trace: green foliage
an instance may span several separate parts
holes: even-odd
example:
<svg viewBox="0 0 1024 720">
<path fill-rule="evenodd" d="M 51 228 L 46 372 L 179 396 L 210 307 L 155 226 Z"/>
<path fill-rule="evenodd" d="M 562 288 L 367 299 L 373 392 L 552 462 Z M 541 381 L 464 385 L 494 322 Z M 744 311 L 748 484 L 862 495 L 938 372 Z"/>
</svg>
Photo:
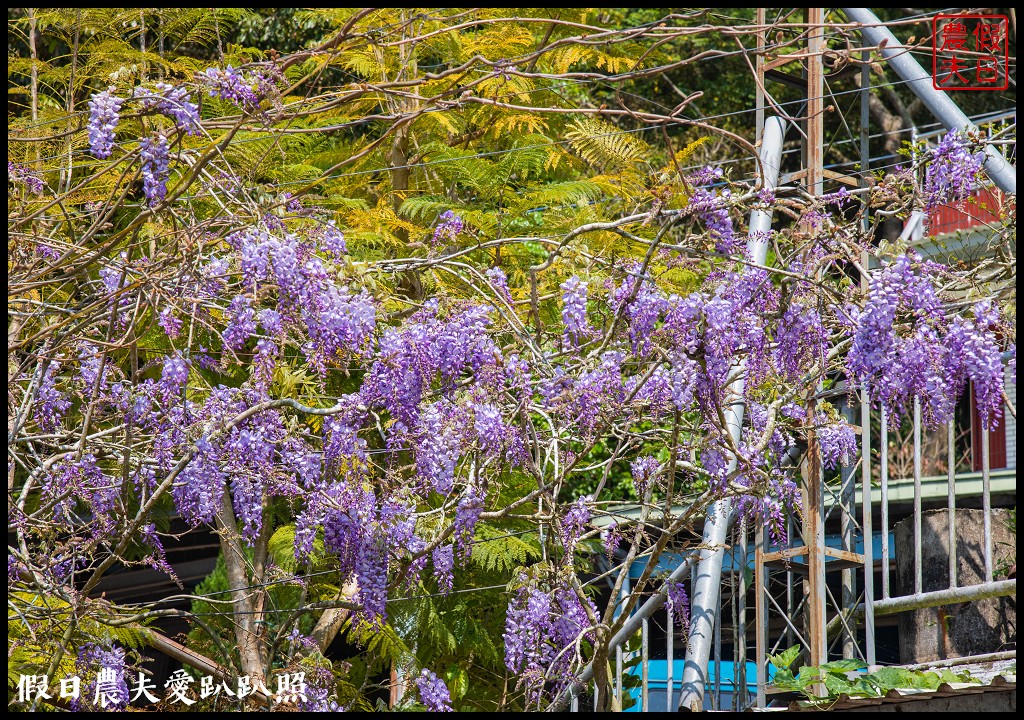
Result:
<svg viewBox="0 0 1024 720">
<path fill-rule="evenodd" d="M 782 653 L 768 656 L 769 661 L 776 667 L 773 682 L 775 688 L 803 693 L 809 700 L 818 705 L 826 705 L 842 695 L 855 698 L 880 697 L 894 689 L 925 690 L 937 690 L 942 683 L 975 683 L 981 682 L 967 673 L 944 669 L 933 671 L 919 671 L 896 667 L 884 667 L 869 673 L 862 672 L 868 667 L 863 661 L 852 659 L 837 660 L 817 666 L 802 666 L 794 677 L 791 666 L 801 655 L 800 646 L 793 646 Z M 824 696 L 818 696 L 816 686 L 823 686 L 826 692 Z"/>
</svg>

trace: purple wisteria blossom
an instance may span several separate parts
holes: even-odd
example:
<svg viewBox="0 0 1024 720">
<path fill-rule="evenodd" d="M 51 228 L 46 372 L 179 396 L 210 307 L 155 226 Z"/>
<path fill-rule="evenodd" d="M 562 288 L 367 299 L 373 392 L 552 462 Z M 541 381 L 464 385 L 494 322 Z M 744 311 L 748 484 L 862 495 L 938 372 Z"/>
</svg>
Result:
<svg viewBox="0 0 1024 720">
<path fill-rule="evenodd" d="M 689 598 L 684 583 L 679 581 L 667 583 L 667 599 L 666 604 L 675 621 L 684 632 L 688 634 L 689 622 Z"/>
<path fill-rule="evenodd" d="M 53 432 L 58 428 L 65 413 L 71 406 L 72 402 L 56 388 L 56 379 L 60 366 L 58 362 L 51 362 L 43 375 L 39 388 L 34 409 L 34 416 L 39 428 L 45 432 Z"/>
<path fill-rule="evenodd" d="M 190 135 L 198 135 L 200 130 L 199 106 L 192 102 L 191 97 L 186 87 L 182 86 L 174 86 L 158 81 L 152 90 L 141 86 L 135 88 L 133 98 L 137 100 L 143 110 L 155 110 L 172 118 L 179 129 Z"/>
<path fill-rule="evenodd" d="M 163 135 L 155 134 L 148 138 L 140 139 L 139 143 L 142 166 L 143 191 L 148 200 L 151 207 L 156 205 L 166 197 L 166 185 L 169 174 L 169 154 L 167 140 Z"/>
<path fill-rule="evenodd" d="M 126 675 L 125 651 L 117 647 L 104 648 L 88 641 L 80 647 L 75 664 L 76 675 L 87 681 L 82 684 L 80 695 L 71 700 L 72 709 L 79 711 L 101 711 L 124 710 L 129 703 L 129 693 Z"/>
<path fill-rule="evenodd" d="M 223 69 L 212 67 L 196 74 L 196 80 L 208 87 L 210 97 L 218 97 L 233 103 L 248 110 L 257 109 L 261 98 L 256 89 L 256 84 L 251 77 L 247 78 L 243 72 L 229 65 Z"/>
<path fill-rule="evenodd" d="M 689 209 L 704 221 L 717 251 L 724 254 L 736 253 L 743 245 L 743 239 L 736 234 L 728 209 L 728 203 L 732 195 L 727 189 L 718 194 L 704 187 L 696 187 L 690 198 Z M 709 184 L 722 177 L 721 169 L 706 167 L 704 170 L 691 176 L 696 186 Z"/>
<path fill-rule="evenodd" d="M 622 540 L 621 532 L 617 521 L 613 521 L 605 530 L 602 534 L 602 542 L 606 556 L 609 560 L 612 560 L 618 547 Z"/>
<path fill-rule="evenodd" d="M 114 145 L 116 128 L 120 120 L 120 111 L 125 99 L 112 95 L 114 88 L 112 85 L 108 90 L 93 95 L 89 102 L 90 118 L 88 124 L 88 132 L 90 148 L 93 154 L 100 159 L 105 159 L 111 156 Z"/>
<path fill-rule="evenodd" d="M 444 242 L 453 242 L 464 230 L 464 224 L 462 218 L 451 210 L 447 210 L 439 215 L 439 221 L 435 229 L 430 242 L 435 247 Z"/>
<path fill-rule="evenodd" d="M 158 323 L 170 339 L 176 339 L 179 335 L 184 322 L 174 314 L 174 309 L 169 307 L 160 312 Z"/>
<path fill-rule="evenodd" d="M 960 202 L 969 196 L 983 164 L 985 153 L 979 150 L 972 151 L 968 140 L 960 131 L 954 130 L 944 135 L 938 146 L 931 151 L 932 161 L 927 165 L 924 186 L 929 212 L 940 205 Z"/>
<path fill-rule="evenodd" d="M 240 295 L 232 299 L 228 312 L 229 321 L 223 333 L 224 345 L 230 348 L 236 350 L 242 347 L 252 334 L 256 331 L 255 312 L 252 308 L 250 298 Z"/>
<path fill-rule="evenodd" d="M 525 583 L 525 576 L 520 576 L 521 587 L 509 604 L 504 635 L 506 667 L 519 676 L 519 683 L 526 691 L 528 699 L 532 705 L 538 701 L 547 683 L 552 683 L 555 693 L 559 692 L 574 680 L 571 670 L 573 665 L 572 647 L 590 634 L 591 623 L 586 610 L 575 592 L 571 588 L 557 587 L 548 593 Z M 592 602 L 587 598 L 590 611 L 597 613 Z"/>
<path fill-rule="evenodd" d="M 423 668 L 419 677 L 415 679 L 422 703 L 430 712 L 452 712 L 450 694 L 445 683 L 430 670 Z"/>
<path fill-rule="evenodd" d="M 869 296 L 864 308 L 856 317 L 852 345 L 847 361 L 850 374 L 868 384 L 872 397 L 884 404 L 893 415 L 903 412 L 915 397 L 921 400 L 925 419 L 931 427 L 949 420 L 969 379 L 980 389 L 978 405 L 986 428 L 1001 416 L 1002 361 L 996 334 L 999 314 L 990 303 L 976 305 L 974 321 L 958 317 L 949 323 L 943 314 L 935 285 L 928 272 L 928 265 L 911 256 L 901 256 L 893 263 L 872 273 Z"/>
<path fill-rule="evenodd" d="M 511 302 L 512 298 L 509 288 L 506 273 L 499 267 L 495 266 L 488 269 L 485 274 L 491 287 L 507 302 Z"/>
<path fill-rule="evenodd" d="M 832 422 L 821 413 L 818 419 L 821 424 L 817 431 L 817 437 L 820 445 L 822 465 L 826 468 L 833 469 L 841 465 L 851 465 L 857 456 L 858 448 L 857 436 L 852 427 L 844 421 Z"/>
<path fill-rule="evenodd" d="M 574 347 L 593 333 L 586 316 L 587 294 L 587 284 L 580 281 L 577 276 L 572 276 L 560 285 L 563 295 L 562 319 L 564 328 L 564 335 L 566 343 Z"/>
<path fill-rule="evenodd" d="M 40 194 L 43 190 L 45 185 L 41 178 L 33 171 L 25 165 L 8 161 L 8 177 L 9 183 L 18 184 L 23 184 L 27 187 L 29 191 L 35 194 Z"/>
<path fill-rule="evenodd" d="M 347 247 L 344 234 L 335 225 L 334 221 L 328 221 L 327 225 L 324 227 L 322 237 L 320 242 L 322 249 L 330 255 L 335 261 L 340 261 L 347 252 Z"/>
<path fill-rule="evenodd" d="M 438 586 L 442 595 L 448 595 L 452 590 L 453 585 L 454 549 L 453 545 L 440 545 L 432 551 L 432 561 Z"/>
<path fill-rule="evenodd" d="M 631 464 L 631 473 L 638 498 L 644 499 L 653 479 L 655 479 L 660 469 L 660 463 L 652 456 L 645 456 L 635 459 Z"/>
<path fill-rule="evenodd" d="M 459 501 L 453 525 L 453 531 L 455 548 L 460 551 L 465 560 L 469 558 L 472 548 L 472 543 L 476 525 L 484 508 L 483 498 L 476 486 L 471 485 L 465 496 Z"/>
<path fill-rule="evenodd" d="M 589 523 L 591 515 L 589 504 L 592 499 L 585 494 L 572 503 L 563 517 L 561 527 L 561 539 L 566 552 L 566 559 L 569 561 L 587 524 Z"/>
</svg>

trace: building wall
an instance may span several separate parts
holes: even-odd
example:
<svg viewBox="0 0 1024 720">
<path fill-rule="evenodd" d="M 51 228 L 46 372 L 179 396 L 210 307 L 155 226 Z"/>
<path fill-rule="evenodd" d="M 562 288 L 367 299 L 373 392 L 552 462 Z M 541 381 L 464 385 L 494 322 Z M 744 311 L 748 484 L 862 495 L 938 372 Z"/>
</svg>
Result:
<svg viewBox="0 0 1024 720">
<path fill-rule="evenodd" d="M 1006 449 L 1007 459 L 1007 467 L 1015 469 L 1016 465 L 1016 421 L 1014 417 L 1007 412 L 1005 416 Z M 1005 371 L 1004 384 L 1007 396 L 1016 409 L 1017 404 L 1016 395 L 1016 380 L 1008 366 Z"/>
</svg>

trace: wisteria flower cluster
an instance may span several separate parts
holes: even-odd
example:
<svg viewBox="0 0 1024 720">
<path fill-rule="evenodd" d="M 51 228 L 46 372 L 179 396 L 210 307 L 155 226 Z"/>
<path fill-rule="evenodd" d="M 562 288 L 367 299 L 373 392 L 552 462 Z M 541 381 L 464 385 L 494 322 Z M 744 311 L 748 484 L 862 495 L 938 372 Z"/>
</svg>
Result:
<svg viewBox="0 0 1024 720">
<path fill-rule="evenodd" d="M 424 668 L 416 679 L 416 683 L 422 703 L 430 712 L 452 712 L 450 694 L 444 682 L 431 671 Z"/>
<path fill-rule="evenodd" d="M 158 133 L 140 140 L 140 156 L 142 160 L 142 167 L 143 191 L 149 202 L 150 206 L 155 206 L 166 197 L 166 187 L 169 171 L 169 152 L 167 139 Z"/>
<path fill-rule="evenodd" d="M 225 69 L 210 67 L 196 75 L 197 81 L 208 87 L 210 97 L 218 97 L 250 110 L 257 110 L 266 90 L 263 76 L 251 71 L 247 72 L 228 65 Z"/>
<path fill-rule="evenodd" d="M 127 669 L 124 650 L 115 646 L 106 648 L 92 643 L 84 643 L 79 650 L 75 666 L 78 677 L 87 681 L 81 686 L 79 696 L 72 700 L 72 708 L 77 711 L 108 711 L 125 710 L 129 701 L 129 691 L 126 676 Z"/>
<path fill-rule="evenodd" d="M 230 580 L 264 599 L 267 587 L 292 584 L 310 598 L 323 580 L 348 614 L 351 631 L 386 639 L 410 597 L 455 607 L 468 597 L 458 585 L 484 572 L 514 576 L 504 620 L 504 662 L 531 708 L 574 684 L 615 608 L 599 614 L 580 569 L 603 549 L 611 565 L 645 534 L 613 504 L 630 498 L 629 479 L 644 511 L 676 490 L 732 500 L 742 523 L 758 523 L 781 545 L 800 500 L 795 468 L 813 434 L 827 471 L 855 464 L 859 436 L 818 394 L 819 383 L 866 386 L 873 402 L 897 414 L 919 401 L 930 424 L 949 420 L 969 382 L 985 427 L 998 423 L 1003 407 L 1003 350 L 1013 333 L 996 302 L 940 290 L 955 273 L 910 254 L 879 262 L 860 293 L 847 262 L 871 246 L 855 225 L 829 215 L 830 207 L 858 202 L 845 191 L 805 204 L 772 234 L 773 257 L 757 264 L 741 253 L 768 237 L 739 233 L 740 204 L 776 204 L 773 193 L 743 194 L 710 165 L 688 176 L 685 208 L 665 203 L 643 223 L 621 221 L 615 248 L 568 239 L 529 272 L 540 289 L 512 287 L 542 245 L 522 247 L 517 237 L 489 238 L 482 210 L 444 211 L 403 258 L 365 249 L 358 213 L 312 189 L 250 193 L 234 152 L 195 153 L 225 123 L 201 122 L 195 92 L 209 93 L 208 112 L 233 104 L 249 134 L 254 114 L 269 129 L 278 122 L 260 109 L 278 101 L 281 78 L 272 65 L 229 66 L 198 72 L 195 84 L 149 83 L 121 99 L 112 87 L 89 100 L 88 136 L 94 157 L 113 157 L 125 103 L 147 115 L 137 153 L 146 209 L 137 224 L 83 203 L 61 233 L 11 249 L 11 263 L 30 258 L 21 284 L 38 291 L 37 277 L 60 280 L 24 304 L 34 316 L 12 345 L 12 462 L 8 471 L 29 502 L 12 505 L 10 525 L 48 553 L 35 560 L 12 543 L 8 580 L 93 603 L 103 562 L 150 566 L 173 576 L 156 512 L 169 512 L 188 527 L 216 526 L 241 564 Z M 951 132 L 925 161 L 929 207 L 965 199 L 982 163 L 980 145 Z M 89 644 L 78 658 L 88 686 L 80 707 L 126 707 L 125 651 Z M 337 710 L 340 691 L 330 668 L 311 671 L 303 711 Z M 446 681 L 424 668 L 412 679 L 423 705 L 436 712 L 453 709 Z M 9 161 L 12 203 L 51 189 L 25 166 Z M 686 628 L 690 604 L 682 582 L 636 590 L 665 597 L 674 621 Z M 190 192 L 191 172 L 179 172 L 169 191 L 172 162 L 211 157 L 206 192 Z M 272 629 L 293 647 L 314 653 L 306 616 L 296 628 Z M 514 84 L 524 73 L 498 60 L 497 75 Z M 39 257 L 45 253 L 69 260 L 53 276 Z M 593 544 L 583 544 L 607 515 L 617 518 Z M 68 239 L 80 225 L 97 253 Z M 468 208 L 472 200 L 453 189 L 446 204 Z M 888 184 L 911 187 L 913 174 L 906 170 Z M 450 277 L 454 272 L 459 292 L 437 292 Z M 235 612 L 251 596 L 231 592 Z M 481 236 L 476 248 L 460 242 L 471 232 Z M 317 128 L 303 125 L 283 146 Z M 269 633 L 279 617 L 254 623 Z M 673 239 L 646 253 L 653 237 Z M 791 193 L 778 204 L 801 206 Z"/>
<path fill-rule="evenodd" d="M 439 221 L 434 230 L 431 240 L 432 246 L 437 246 L 446 242 L 452 242 L 465 230 L 462 218 L 451 210 L 447 210 L 439 215 Z"/>
<path fill-rule="evenodd" d="M 973 148 L 962 132 L 955 130 L 944 135 L 938 146 L 930 151 L 932 161 L 926 166 L 924 188 L 929 211 L 943 204 L 953 204 L 964 200 L 970 195 L 980 171 L 985 157 L 984 152 Z"/>
<path fill-rule="evenodd" d="M 521 587 L 509 605 L 504 636 L 506 666 L 519 676 L 519 683 L 524 688 L 531 703 L 537 703 L 546 684 L 550 683 L 556 693 L 573 682 L 572 669 L 580 641 L 587 637 L 592 637 L 591 623 L 578 596 L 571 588 L 557 586 L 548 593 L 527 583 L 525 577 L 520 577 Z M 597 612 L 592 602 L 586 599 L 591 612 Z"/>
<path fill-rule="evenodd" d="M 143 110 L 154 110 L 172 118 L 179 129 L 190 135 L 198 135 L 200 130 L 199 106 L 192 102 L 191 96 L 185 86 L 173 86 L 167 83 L 158 82 L 152 90 L 141 86 L 136 87 L 133 93 L 133 98 L 137 100 Z"/>
<path fill-rule="evenodd" d="M 978 405 L 984 427 L 991 427 L 1002 414 L 1001 391 L 1003 372 L 1000 347 L 995 334 L 999 321 L 999 313 L 991 303 L 981 302 L 974 309 L 975 321 L 958 317 L 951 322 L 946 319 L 934 283 L 926 272 L 928 266 L 917 257 L 905 255 L 872 274 L 869 296 L 864 308 L 856 317 L 852 345 L 847 361 L 851 375 L 868 384 L 871 394 L 893 414 L 904 412 L 915 397 L 922 402 L 925 419 L 933 426 L 947 421 L 954 412 L 957 398 L 961 395 L 968 380 L 980 388 Z"/>
<path fill-rule="evenodd" d="M 573 276 L 560 285 L 563 292 L 563 301 L 562 318 L 566 343 L 576 346 L 592 332 L 588 322 L 586 313 L 587 295 L 587 284 L 581 281 L 577 276 Z"/>
<path fill-rule="evenodd" d="M 111 156 L 115 141 L 115 132 L 120 119 L 120 114 L 124 99 L 113 95 L 114 87 L 93 95 L 89 102 L 89 108 L 90 118 L 88 124 L 88 132 L 90 148 L 93 154 L 100 159 L 105 159 Z"/>
<path fill-rule="evenodd" d="M 42 193 L 45 184 L 41 178 L 33 171 L 25 165 L 8 161 L 8 177 L 9 183 L 22 184 L 32 193 L 37 194 Z"/>
</svg>

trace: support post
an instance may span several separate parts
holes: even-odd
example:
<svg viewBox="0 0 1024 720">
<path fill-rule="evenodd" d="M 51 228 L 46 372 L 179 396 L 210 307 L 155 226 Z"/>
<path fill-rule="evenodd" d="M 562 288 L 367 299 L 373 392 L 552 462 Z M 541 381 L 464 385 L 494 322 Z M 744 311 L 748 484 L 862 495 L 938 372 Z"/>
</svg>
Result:
<svg viewBox="0 0 1024 720">
<path fill-rule="evenodd" d="M 713 504 L 705 523 L 700 560 L 693 580 L 690 638 L 680 694 L 680 709 L 700 710 L 703 706 L 704 690 L 707 683 L 707 672 L 721 586 L 722 564 L 727 531 L 732 507 L 730 499 L 723 499 Z M 785 123 L 781 118 L 773 117 L 766 122 L 760 155 L 764 187 L 774 190 L 778 177 Z M 766 237 L 771 228 L 772 215 L 768 211 L 756 210 L 751 213 L 747 250 L 754 264 L 762 264 L 766 261 L 768 245 Z M 734 440 L 739 442 L 744 413 L 744 380 L 742 374 L 729 388 L 730 401 L 725 410 L 726 422 Z M 736 468 L 736 457 L 730 457 L 726 473 L 731 473 Z"/>
</svg>

